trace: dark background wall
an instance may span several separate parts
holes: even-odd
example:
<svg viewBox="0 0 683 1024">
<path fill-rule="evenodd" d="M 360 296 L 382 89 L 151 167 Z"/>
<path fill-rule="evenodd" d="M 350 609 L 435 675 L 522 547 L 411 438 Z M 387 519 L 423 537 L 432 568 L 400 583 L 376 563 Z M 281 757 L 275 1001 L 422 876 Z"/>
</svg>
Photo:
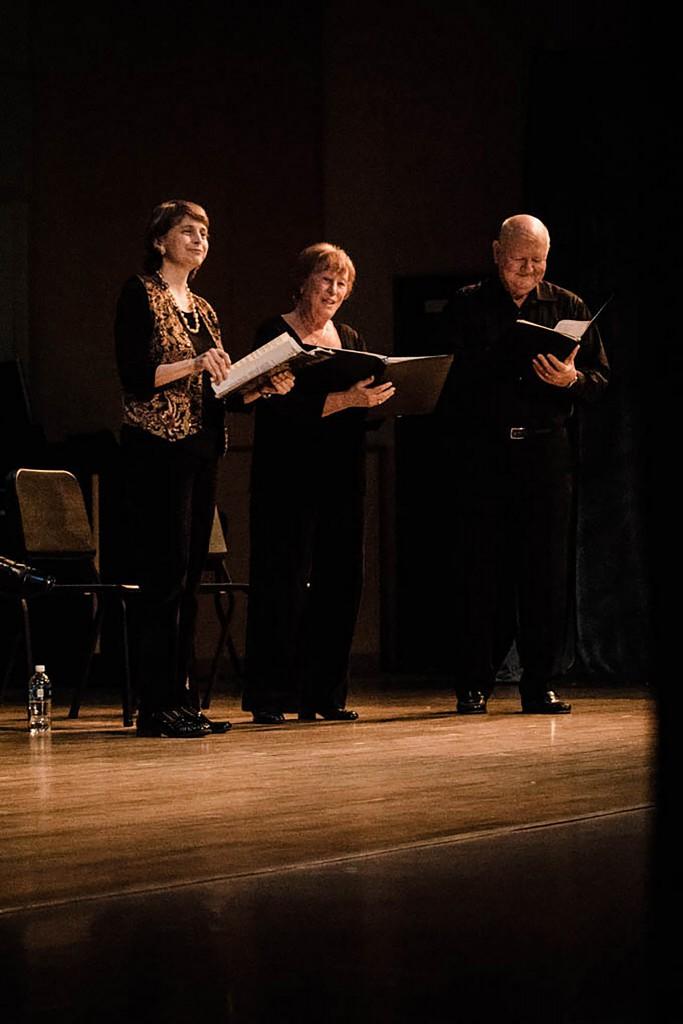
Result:
<svg viewBox="0 0 683 1024">
<path fill-rule="evenodd" d="M 584 422 L 578 619 L 581 671 L 627 681 L 647 676 L 647 609 L 640 498 L 641 448 L 631 299 L 633 279 L 630 227 L 636 186 L 633 63 L 635 17 L 617 3 L 512 6 L 490 3 L 205 4 L 175 9 L 129 3 L 94 5 L 88 13 L 35 1 L 9 12 L 0 58 L 5 118 L 0 156 L 0 355 L 23 358 L 36 418 L 53 446 L 119 427 L 119 400 L 111 337 L 112 312 L 120 284 L 138 268 L 141 238 L 150 209 L 165 197 L 188 197 L 205 205 L 212 219 L 212 250 L 196 286 L 218 309 L 232 355 L 243 355 L 258 320 L 287 306 L 287 273 L 293 255 L 304 245 L 324 237 L 347 248 L 358 266 L 358 283 L 344 316 L 362 329 L 371 350 L 391 352 L 400 329 L 395 306 L 396 280 L 463 279 L 489 269 L 490 241 L 504 216 L 525 210 L 547 221 L 553 239 L 549 276 L 596 304 L 615 292 L 604 330 L 616 380 L 605 404 Z M 394 654 L 391 627 L 398 601 L 393 427 L 386 424 L 373 440 L 369 468 L 368 581 L 355 652 L 371 662 Z M 251 420 L 234 416 L 232 449 L 222 468 L 221 503 L 229 510 L 235 574 L 246 572 L 246 511 Z"/>
</svg>

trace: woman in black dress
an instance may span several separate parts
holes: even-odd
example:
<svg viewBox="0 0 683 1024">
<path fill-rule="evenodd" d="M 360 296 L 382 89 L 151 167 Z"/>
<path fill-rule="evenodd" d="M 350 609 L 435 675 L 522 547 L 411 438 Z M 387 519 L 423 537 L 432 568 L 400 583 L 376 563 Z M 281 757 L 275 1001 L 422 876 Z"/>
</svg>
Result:
<svg viewBox="0 0 683 1024">
<path fill-rule="evenodd" d="M 197 609 L 197 591 L 208 550 L 215 505 L 218 460 L 225 450 L 224 403 L 216 399 L 210 384 L 224 380 L 230 372 L 230 359 L 223 348 L 217 315 L 207 301 L 191 292 L 189 282 L 206 258 L 209 242 L 209 220 L 204 210 L 195 203 L 173 200 L 154 208 L 145 239 L 144 274 L 127 280 L 118 299 L 115 328 L 117 362 L 122 385 L 124 414 L 121 436 L 131 569 L 141 588 L 138 615 L 136 672 L 139 701 L 137 735 L 188 738 L 229 730 L 229 722 L 211 722 L 200 710 L 198 693 L 191 687 L 190 674 Z M 294 380 L 287 372 L 232 403 L 239 407 L 271 392 L 287 392 Z"/>
<path fill-rule="evenodd" d="M 254 723 L 279 724 L 287 712 L 298 713 L 299 720 L 356 720 L 358 714 L 345 708 L 348 680 L 348 663 L 362 587 L 365 473 L 364 442 L 367 408 L 382 404 L 395 393 L 391 383 L 375 385 L 370 377 L 343 391 L 322 393 L 306 383 L 305 373 L 288 394 L 273 396 L 256 408 L 251 490 L 251 540 L 250 585 L 246 649 L 246 683 L 242 708 L 252 712 Z M 302 345 L 364 350 L 363 340 L 353 328 L 332 319 L 352 290 L 356 270 L 343 249 L 321 242 L 300 252 L 294 271 L 294 308 L 261 324 L 255 339 L 255 348 L 286 331 Z"/>
</svg>

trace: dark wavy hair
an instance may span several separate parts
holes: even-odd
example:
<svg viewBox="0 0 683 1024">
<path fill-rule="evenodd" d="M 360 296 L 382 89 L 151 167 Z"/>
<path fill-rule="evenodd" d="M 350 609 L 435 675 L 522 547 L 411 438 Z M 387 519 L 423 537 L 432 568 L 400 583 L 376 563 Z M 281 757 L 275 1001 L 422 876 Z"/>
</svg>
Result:
<svg viewBox="0 0 683 1024">
<path fill-rule="evenodd" d="M 300 252 L 297 258 L 291 275 L 292 283 L 292 295 L 295 305 L 300 299 L 303 286 L 311 274 L 324 270 L 332 270 L 336 272 L 342 272 L 347 275 L 348 283 L 347 297 L 351 294 L 356 276 L 354 264 L 346 252 L 338 246 L 325 242 L 320 242 L 307 247 Z"/>
<path fill-rule="evenodd" d="M 144 247 L 143 268 L 146 273 L 150 274 L 160 269 L 162 262 L 162 255 L 158 248 L 159 241 L 176 225 L 186 216 L 199 221 L 209 228 L 209 219 L 204 209 L 194 202 L 183 200 L 171 200 L 162 203 L 155 207 L 150 218 L 144 238 Z M 194 276 L 195 270 L 189 276 Z"/>
</svg>

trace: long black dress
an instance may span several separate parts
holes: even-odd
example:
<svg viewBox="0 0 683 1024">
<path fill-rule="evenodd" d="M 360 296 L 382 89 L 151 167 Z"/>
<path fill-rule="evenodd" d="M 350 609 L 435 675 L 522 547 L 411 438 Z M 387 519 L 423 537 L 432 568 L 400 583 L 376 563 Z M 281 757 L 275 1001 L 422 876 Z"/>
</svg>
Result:
<svg viewBox="0 0 683 1024">
<path fill-rule="evenodd" d="M 350 409 L 321 418 L 326 395 L 313 391 L 301 377 L 290 393 L 257 404 L 251 482 L 250 533 L 250 589 L 246 644 L 246 685 L 242 701 L 243 710 L 289 712 L 344 706 L 348 685 L 348 663 L 362 589 L 365 474 L 364 439 L 366 417 L 363 409 Z M 260 326 L 255 339 L 255 348 L 286 331 L 301 342 L 282 317 L 274 317 Z M 359 333 L 343 323 L 336 327 L 344 349 L 366 350 Z"/>
</svg>

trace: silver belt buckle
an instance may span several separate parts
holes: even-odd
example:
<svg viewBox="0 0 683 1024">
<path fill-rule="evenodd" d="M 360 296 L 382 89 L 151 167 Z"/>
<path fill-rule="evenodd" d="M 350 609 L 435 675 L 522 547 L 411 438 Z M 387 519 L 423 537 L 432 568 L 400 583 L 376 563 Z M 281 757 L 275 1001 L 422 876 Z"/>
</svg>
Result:
<svg viewBox="0 0 683 1024">
<path fill-rule="evenodd" d="M 510 427 L 510 439 L 525 439 L 527 435 L 526 427 Z"/>
</svg>

